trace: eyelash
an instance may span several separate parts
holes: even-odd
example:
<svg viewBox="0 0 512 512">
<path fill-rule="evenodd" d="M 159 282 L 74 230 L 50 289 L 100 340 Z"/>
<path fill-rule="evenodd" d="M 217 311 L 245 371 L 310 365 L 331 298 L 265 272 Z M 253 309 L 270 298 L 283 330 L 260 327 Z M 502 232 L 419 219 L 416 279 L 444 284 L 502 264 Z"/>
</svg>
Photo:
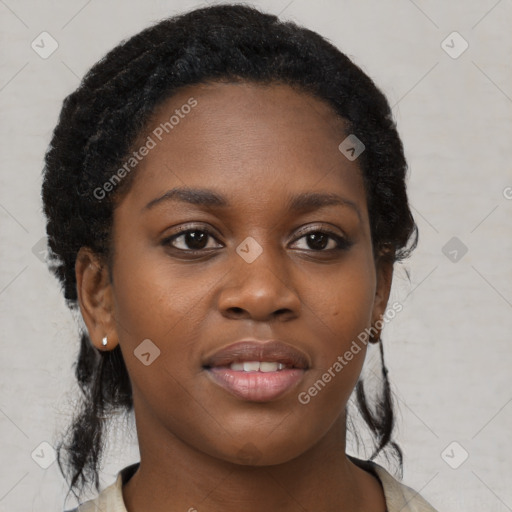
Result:
<svg viewBox="0 0 512 512">
<path fill-rule="evenodd" d="M 301 235 L 293 241 L 296 242 L 308 235 L 313 233 L 318 234 L 318 233 L 326 235 L 336 242 L 336 247 L 332 249 L 322 249 L 318 250 L 310 249 L 306 249 L 312 252 L 319 253 L 329 253 L 333 251 L 341 251 L 348 250 L 353 244 L 351 241 L 325 228 L 319 229 L 310 229 L 306 231 L 300 231 Z M 184 235 L 191 232 L 197 232 L 204 233 L 209 237 L 213 238 L 219 243 L 214 233 L 207 228 L 198 226 L 199 227 L 187 227 L 182 229 L 178 232 L 169 237 L 165 238 L 161 243 L 162 245 L 173 249 L 180 252 L 193 255 L 202 253 L 212 249 L 188 250 L 180 249 L 173 246 L 172 242 Z"/>
</svg>

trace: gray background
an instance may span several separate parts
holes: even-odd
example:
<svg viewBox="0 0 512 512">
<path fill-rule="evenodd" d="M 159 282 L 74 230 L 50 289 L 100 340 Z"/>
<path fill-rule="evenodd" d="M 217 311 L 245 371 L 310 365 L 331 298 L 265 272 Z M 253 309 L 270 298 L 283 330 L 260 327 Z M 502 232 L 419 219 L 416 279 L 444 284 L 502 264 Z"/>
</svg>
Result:
<svg viewBox="0 0 512 512">
<path fill-rule="evenodd" d="M 512 511 L 511 428 L 512 424 L 511 347 L 512 319 L 511 220 L 512 206 L 512 73 L 509 60 L 512 53 L 512 4 L 511 0 L 463 2 L 395 0 L 381 2 L 280 0 L 251 3 L 321 33 L 356 61 L 386 93 L 394 112 L 410 166 L 409 193 L 421 240 L 413 256 L 396 269 L 391 299 L 400 301 L 404 308 L 384 330 L 386 354 L 399 414 L 398 440 L 405 453 L 404 482 L 419 491 L 441 511 Z M 121 40 L 157 20 L 206 3 L 186 1 L 30 1 L 0 0 L 1 49 L 0 75 L 1 161 L 0 204 L 1 248 L 0 291 L 1 324 L 0 393 L 0 512 L 62 510 L 66 488 L 56 462 L 49 465 L 57 435 L 67 424 L 77 390 L 71 368 L 78 352 L 77 325 L 65 306 L 57 281 L 49 274 L 38 250 L 45 233 L 40 198 L 42 160 L 65 96 L 74 90 L 89 67 Z M 139 458 L 133 423 L 115 422 L 112 427 L 110 444 L 101 478 L 103 485 L 111 484 L 118 470 Z M 58 49 L 45 60 L 30 46 L 45 30 L 58 42 Z M 470 47 L 459 55 L 466 40 Z"/>
</svg>

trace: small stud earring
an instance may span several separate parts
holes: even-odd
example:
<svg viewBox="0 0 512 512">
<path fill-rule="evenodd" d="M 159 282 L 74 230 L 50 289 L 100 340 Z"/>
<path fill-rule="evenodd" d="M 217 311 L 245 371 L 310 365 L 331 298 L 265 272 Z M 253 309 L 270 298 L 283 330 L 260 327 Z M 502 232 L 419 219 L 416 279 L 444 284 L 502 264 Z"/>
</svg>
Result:
<svg viewBox="0 0 512 512">
<path fill-rule="evenodd" d="M 102 341 L 102 345 L 105 346 L 107 345 L 108 341 L 106 336 L 104 337 L 103 337 Z"/>
</svg>

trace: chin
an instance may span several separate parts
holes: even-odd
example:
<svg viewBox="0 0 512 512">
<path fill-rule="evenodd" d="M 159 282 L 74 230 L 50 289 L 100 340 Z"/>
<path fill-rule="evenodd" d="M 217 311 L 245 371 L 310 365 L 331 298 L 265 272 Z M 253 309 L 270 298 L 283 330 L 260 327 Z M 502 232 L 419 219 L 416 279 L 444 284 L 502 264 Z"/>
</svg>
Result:
<svg viewBox="0 0 512 512">
<path fill-rule="evenodd" d="M 255 467 L 271 466 L 283 464 L 300 456 L 307 450 L 300 451 L 295 439 L 289 438 L 289 447 L 282 443 L 278 446 L 256 444 L 250 441 L 247 442 L 238 449 L 228 455 L 227 453 L 224 456 L 218 455 L 228 462 L 242 466 L 257 466 Z"/>
</svg>

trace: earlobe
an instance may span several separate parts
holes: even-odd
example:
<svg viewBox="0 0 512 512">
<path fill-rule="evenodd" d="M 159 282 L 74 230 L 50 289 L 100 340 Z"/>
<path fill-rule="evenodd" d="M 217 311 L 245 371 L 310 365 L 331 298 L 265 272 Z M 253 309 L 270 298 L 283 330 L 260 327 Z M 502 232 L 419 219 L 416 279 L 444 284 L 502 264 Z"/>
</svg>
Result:
<svg viewBox="0 0 512 512">
<path fill-rule="evenodd" d="M 111 350 L 118 344 L 117 333 L 113 313 L 113 306 L 112 287 L 110 282 L 106 265 L 97 254 L 87 247 L 81 247 L 78 253 L 75 264 L 75 270 L 79 307 L 93 345 L 100 350 Z M 106 337 L 108 345 L 103 342 Z"/>
</svg>

